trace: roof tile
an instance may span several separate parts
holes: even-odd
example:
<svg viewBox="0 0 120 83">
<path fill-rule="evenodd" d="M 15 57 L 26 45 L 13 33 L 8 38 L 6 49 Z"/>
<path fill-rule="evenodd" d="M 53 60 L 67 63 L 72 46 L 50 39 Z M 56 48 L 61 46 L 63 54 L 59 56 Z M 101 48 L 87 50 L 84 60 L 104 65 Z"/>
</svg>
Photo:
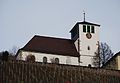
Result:
<svg viewBox="0 0 120 83">
<path fill-rule="evenodd" d="M 69 56 L 79 57 L 79 53 L 78 53 L 74 44 L 74 41 L 73 41 L 69 39 L 65 39 L 59 38 L 49 37 L 39 36 L 35 35 L 22 49 L 22 50 L 29 51 L 39 52 L 43 53 L 54 54 L 62 55 Z"/>
</svg>

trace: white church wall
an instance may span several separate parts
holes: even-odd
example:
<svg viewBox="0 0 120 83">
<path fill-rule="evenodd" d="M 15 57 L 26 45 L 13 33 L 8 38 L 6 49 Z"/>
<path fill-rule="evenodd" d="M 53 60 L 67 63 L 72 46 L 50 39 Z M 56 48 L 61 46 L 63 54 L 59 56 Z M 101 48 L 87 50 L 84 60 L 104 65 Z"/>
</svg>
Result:
<svg viewBox="0 0 120 83">
<path fill-rule="evenodd" d="M 43 62 L 43 57 L 47 57 L 47 62 L 50 63 L 51 63 L 51 59 L 59 58 L 57 59 L 59 59 L 59 63 L 62 64 L 76 65 L 78 65 L 78 57 L 74 57 L 61 55 L 50 54 L 42 53 L 31 52 L 25 51 L 21 51 L 21 53 L 19 53 L 17 59 L 19 57 L 19 60 L 26 60 L 26 57 L 31 54 L 32 55 L 34 55 L 36 59 L 37 62 Z M 21 55 L 23 57 L 20 58 Z"/>
<path fill-rule="evenodd" d="M 91 63 L 93 63 L 92 58 L 94 57 L 86 56 L 81 56 L 80 58 L 81 66 L 88 66 L 89 64 L 93 67 L 95 66 Z"/>
<path fill-rule="evenodd" d="M 78 43 L 79 39 L 77 39 L 74 43 L 77 51 L 78 51 Z"/>
<path fill-rule="evenodd" d="M 81 25 L 78 26 L 80 27 L 79 30 L 80 34 L 79 32 L 80 36 L 79 34 L 80 40 L 80 54 L 83 55 L 87 55 L 94 56 L 96 51 L 97 51 L 98 47 L 99 35 L 99 27 L 95 26 L 95 33 L 91 33 L 92 36 L 91 39 L 89 39 L 86 37 L 86 33 L 83 32 L 83 26 Z M 90 48 L 90 50 L 88 50 L 88 45 Z"/>
<path fill-rule="evenodd" d="M 81 61 L 79 62 L 83 62 L 79 64 L 82 66 L 88 66 L 90 63 L 92 67 L 93 66 L 92 63 L 93 65 L 92 60 L 95 55 L 95 51 L 96 53 L 98 49 L 99 35 L 99 27 L 98 26 L 94 26 L 95 32 L 96 33 L 90 33 L 92 36 L 89 40 L 86 36 L 87 32 L 83 32 L 83 25 L 81 24 L 79 24 L 79 47 L 80 59 Z M 78 49 L 78 38 L 77 41 L 75 41 L 76 48 Z M 89 46 L 89 51 L 88 49 Z"/>
</svg>

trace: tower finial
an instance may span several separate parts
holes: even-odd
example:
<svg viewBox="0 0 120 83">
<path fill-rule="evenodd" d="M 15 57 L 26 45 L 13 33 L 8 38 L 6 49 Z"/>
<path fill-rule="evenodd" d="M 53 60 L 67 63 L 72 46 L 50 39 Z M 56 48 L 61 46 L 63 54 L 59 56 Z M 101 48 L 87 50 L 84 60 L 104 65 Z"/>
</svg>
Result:
<svg viewBox="0 0 120 83">
<path fill-rule="evenodd" d="M 85 22 L 85 11 L 83 9 L 84 20 Z"/>
</svg>

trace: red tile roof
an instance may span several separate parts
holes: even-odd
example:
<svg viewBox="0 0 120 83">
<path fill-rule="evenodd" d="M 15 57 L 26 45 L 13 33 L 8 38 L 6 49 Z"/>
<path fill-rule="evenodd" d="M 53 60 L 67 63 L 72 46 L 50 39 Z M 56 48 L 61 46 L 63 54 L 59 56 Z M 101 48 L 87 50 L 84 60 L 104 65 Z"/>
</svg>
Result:
<svg viewBox="0 0 120 83">
<path fill-rule="evenodd" d="M 56 38 L 50 37 L 39 36 L 35 35 L 21 50 L 29 51 L 38 52 L 51 54 L 55 54 L 69 56 L 79 57 L 79 53 L 78 53 L 74 44 L 74 41 L 73 41 L 69 39 Z"/>
</svg>

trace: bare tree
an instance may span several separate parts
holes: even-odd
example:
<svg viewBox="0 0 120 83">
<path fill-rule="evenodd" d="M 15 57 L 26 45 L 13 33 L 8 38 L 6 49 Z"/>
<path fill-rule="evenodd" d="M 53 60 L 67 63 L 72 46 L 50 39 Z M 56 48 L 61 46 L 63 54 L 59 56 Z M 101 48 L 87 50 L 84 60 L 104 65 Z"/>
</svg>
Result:
<svg viewBox="0 0 120 83">
<path fill-rule="evenodd" d="M 15 56 L 19 48 L 20 47 L 14 46 L 13 45 L 12 49 L 9 50 L 10 55 L 11 55 Z"/>
<path fill-rule="evenodd" d="M 101 63 L 104 64 L 112 57 L 114 53 L 112 51 L 107 43 L 100 43 L 100 51 Z"/>
<path fill-rule="evenodd" d="M 93 58 L 93 63 L 94 67 L 100 67 L 101 56 L 100 55 L 100 45 L 98 41 L 98 48 L 95 53 L 95 56 Z"/>
<path fill-rule="evenodd" d="M 96 67 L 100 67 L 104 64 L 113 56 L 113 52 L 112 51 L 107 43 L 102 43 L 102 42 L 98 44 L 98 48 L 96 52 L 95 51 L 95 55 L 97 56 L 93 57 L 93 65 Z"/>
</svg>

